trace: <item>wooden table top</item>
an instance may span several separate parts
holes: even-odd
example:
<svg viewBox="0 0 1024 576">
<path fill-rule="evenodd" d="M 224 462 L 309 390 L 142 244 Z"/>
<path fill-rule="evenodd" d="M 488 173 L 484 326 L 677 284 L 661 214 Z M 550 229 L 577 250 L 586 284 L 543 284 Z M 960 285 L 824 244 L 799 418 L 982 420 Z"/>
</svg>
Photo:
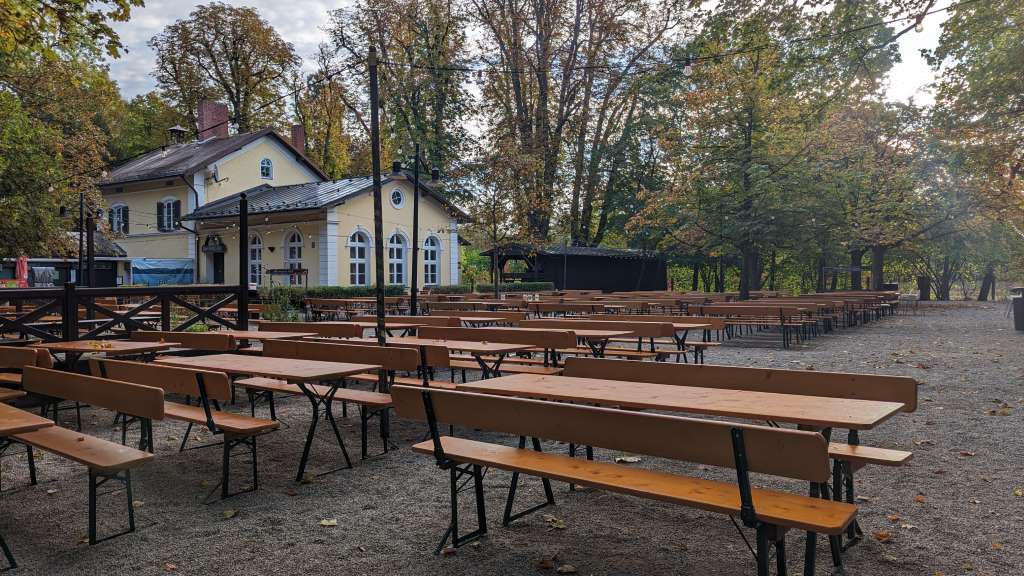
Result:
<svg viewBox="0 0 1024 576">
<path fill-rule="evenodd" d="M 487 317 L 461 316 L 456 316 L 460 321 L 469 323 L 482 324 L 486 323 L 489 324 L 494 324 L 498 323 L 509 322 L 509 320 L 501 318 Z"/>
<path fill-rule="evenodd" d="M 385 322 L 385 330 L 400 330 L 417 328 L 425 325 L 425 324 L 412 321 L 408 322 Z M 351 321 L 349 322 L 334 322 L 338 324 L 348 324 L 358 326 L 365 329 L 376 329 L 378 323 L 371 321 Z"/>
<path fill-rule="evenodd" d="M 579 338 L 590 340 L 602 340 L 630 335 L 632 332 L 625 330 L 610 330 L 588 329 L 580 329 L 568 328 L 568 330 L 572 330 L 576 335 Z"/>
<path fill-rule="evenodd" d="M 4 388 L 0 388 L 0 403 L 9 401 L 18 398 L 25 396 L 27 394 L 23 391 Z"/>
<path fill-rule="evenodd" d="M 122 354 L 152 352 L 166 350 L 179 345 L 179 343 L 171 342 L 148 342 L 121 340 L 77 340 L 79 341 L 39 343 L 29 345 L 34 348 L 43 348 L 53 352 L 87 353 Z"/>
<path fill-rule="evenodd" d="M 0 436 L 6 436 L 28 432 L 55 425 L 54 422 L 50 420 L 29 412 L 4 404 L 0 403 Z"/>
<path fill-rule="evenodd" d="M 260 341 L 267 340 L 279 339 L 300 338 L 310 336 L 315 336 L 318 334 L 311 332 L 268 331 L 252 330 L 221 330 L 216 333 L 233 335 L 237 340 L 256 340 Z"/>
<path fill-rule="evenodd" d="M 517 352 L 527 350 L 534 347 L 532 345 L 495 342 L 483 342 L 460 340 L 435 339 L 414 337 L 388 337 L 387 342 L 391 343 L 409 345 L 439 346 L 454 350 L 461 350 L 475 355 L 480 354 L 496 354 Z M 377 344 L 377 340 L 373 338 L 351 338 L 342 340 Z"/>
<path fill-rule="evenodd" d="M 169 357 L 157 359 L 157 363 L 175 366 L 224 372 L 229 374 L 261 376 L 302 382 L 328 380 L 379 369 L 378 365 L 258 356 L 235 354 L 213 354 L 208 355 L 185 357 Z"/>
<path fill-rule="evenodd" d="M 457 385 L 462 390 L 503 395 L 571 401 L 593 404 L 721 416 L 755 420 L 765 420 L 818 427 L 835 427 L 849 429 L 871 429 L 900 411 L 904 405 L 899 403 L 720 389 L 570 377 L 520 374 Z"/>
</svg>

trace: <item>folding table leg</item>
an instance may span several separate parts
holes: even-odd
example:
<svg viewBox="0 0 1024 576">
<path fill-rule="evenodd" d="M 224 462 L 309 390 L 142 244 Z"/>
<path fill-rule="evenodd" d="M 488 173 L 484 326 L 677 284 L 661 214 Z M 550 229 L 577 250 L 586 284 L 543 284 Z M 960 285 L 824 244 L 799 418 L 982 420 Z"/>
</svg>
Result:
<svg viewBox="0 0 1024 576">
<path fill-rule="evenodd" d="M 17 564 L 13 555 L 10 549 L 5 541 L 0 534 L 0 547 L 8 565 L 8 569 L 13 569 L 17 568 Z"/>
</svg>

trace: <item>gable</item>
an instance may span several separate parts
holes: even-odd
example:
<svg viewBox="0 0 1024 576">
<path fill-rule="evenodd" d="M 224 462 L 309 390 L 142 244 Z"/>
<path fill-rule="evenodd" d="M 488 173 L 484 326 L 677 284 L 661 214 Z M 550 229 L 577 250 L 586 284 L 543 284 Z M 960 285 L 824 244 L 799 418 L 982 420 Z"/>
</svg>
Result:
<svg viewBox="0 0 1024 576">
<path fill-rule="evenodd" d="M 210 164 L 206 169 L 205 201 L 209 202 L 262 185 L 283 186 L 321 181 L 322 179 L 295 150 L 279 141 L 275 137 L 267 135 L 252 142 Z M 261 162 L 265 159 L 270 161 L 272 178 L 263 178 L 261 174 Z M 218 179 L 213 178 L 215 166 Z"/>
</svg>

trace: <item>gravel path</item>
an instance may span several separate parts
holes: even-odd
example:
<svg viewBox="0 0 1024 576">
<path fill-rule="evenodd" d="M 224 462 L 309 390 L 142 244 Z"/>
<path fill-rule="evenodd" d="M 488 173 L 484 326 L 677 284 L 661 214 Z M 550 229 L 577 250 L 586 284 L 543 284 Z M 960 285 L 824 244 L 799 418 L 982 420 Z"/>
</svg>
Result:
<svg viewBox="0 0 1024 576">
<path fill-rule="evenodd" d="M 309 410 L 305 400 L 296 398 L 279 403 L 279 414 L 289 428 L 260 440 L 260 491 L 209 505 L 200 502 L 219 477 L 220 450 L 175 451 L 185 426 L 159 422 L 155 431 L 158 459 L 135 475 L 139 532 L 90 547 L 80 542 L 86 531 L 87 488 L 84 468 L 47 454 L 39 463 L 40 485 L 30 488 L 22 454 L 3 458 L 3 493 L 0 499 L 0 528 L 21 563 L 16 575 L 198 574 L 554 574 L 554 567 L 570 564 L 581 574 L 672 574 L 717 575 L 754 574 L 754 560 L 726 517 L 594 490 L 568 491 L 564 484 L 554 484 L 558 505 L 502 528 L 499 521 L 510 475 L 496 470 L 486 477 L 490 537 L 447 558 L 430 554 L 447 522 L 447 477 L 426 457 L 414 454 L 407 447 L 423 437 L 423 425 L 396 421 L 393 436 L 402 449 L 300 485 L 292 482 Z M 1024 419 L 1024 334 L 1013 332 L 1003 305 L 935 306 L 917 315 L 902 316 L 820 337 L 800 349 L 783 351 L 767 340 L 764 347 L 731 344 L 708 352 L 708 362 L 765 367 L 804 368 L 909 375 L 922 381 L 920 408 L 861 436 L 863 443 L 914 450 L 912 464 L 898 469 L 869 468 L 859 472 L 860 521 L 868 537 L 844 556 L 847 575 L 1021 574 L 1024 570 L 1024 495 L 1024 453 L 1020 433 Z M 336 450 L 322 428 L 310 469 L 323 471 L 337 465 Z M 729 479 L 730 472 L 646 459 L 636 465 Z M 100 499 L 107 529 L 117 529 L 123 514 L 123 493 Z M 87 432 L 114 440 L 109 413 L 86 411 Z M 790 573 L 799 573 L 803 559 L 803 535 L 789 534 Z M 518 504 L 541 501 L 539 480 L 523 479 Z M 351 412 L 342 429 L 351 453 L 358 451 L 358 421 Z M 818 575 L 832 572 L 826 544 L 819 545 Z M 323 519 L 337 519 L 336 527 L 320 526 Z M 471 500 L 466 499 L 463 518 L 469 518 Z M 618 455 L 599 451 L 599 459 Z"/>
</svg>

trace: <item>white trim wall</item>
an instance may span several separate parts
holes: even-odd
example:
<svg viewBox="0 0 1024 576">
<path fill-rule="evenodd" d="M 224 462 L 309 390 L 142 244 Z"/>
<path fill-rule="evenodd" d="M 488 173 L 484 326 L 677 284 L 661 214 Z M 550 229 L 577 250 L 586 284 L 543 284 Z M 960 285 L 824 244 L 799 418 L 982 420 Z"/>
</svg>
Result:
<svg viewBox="0 0 1024 576">
<path fill-rule="evenodd" d="M 321 227 L 319 246 L 320 254 L 319 262 L 320 268 L 319 285 L 338 286 L 338 272 L 339 260 L 337 239 L 339 222 L 336 209 L 332 208 L 325 211 L 325 220 Z"/>
<path fill-rule="evenodd" d="M 450 219 L 449 228 L 450 233 L 449 238 L 449 284 L 456 285 L 460 283 L 460 251 L 458 233 L 458 222 L 454 219 Z"/>
</svg>

